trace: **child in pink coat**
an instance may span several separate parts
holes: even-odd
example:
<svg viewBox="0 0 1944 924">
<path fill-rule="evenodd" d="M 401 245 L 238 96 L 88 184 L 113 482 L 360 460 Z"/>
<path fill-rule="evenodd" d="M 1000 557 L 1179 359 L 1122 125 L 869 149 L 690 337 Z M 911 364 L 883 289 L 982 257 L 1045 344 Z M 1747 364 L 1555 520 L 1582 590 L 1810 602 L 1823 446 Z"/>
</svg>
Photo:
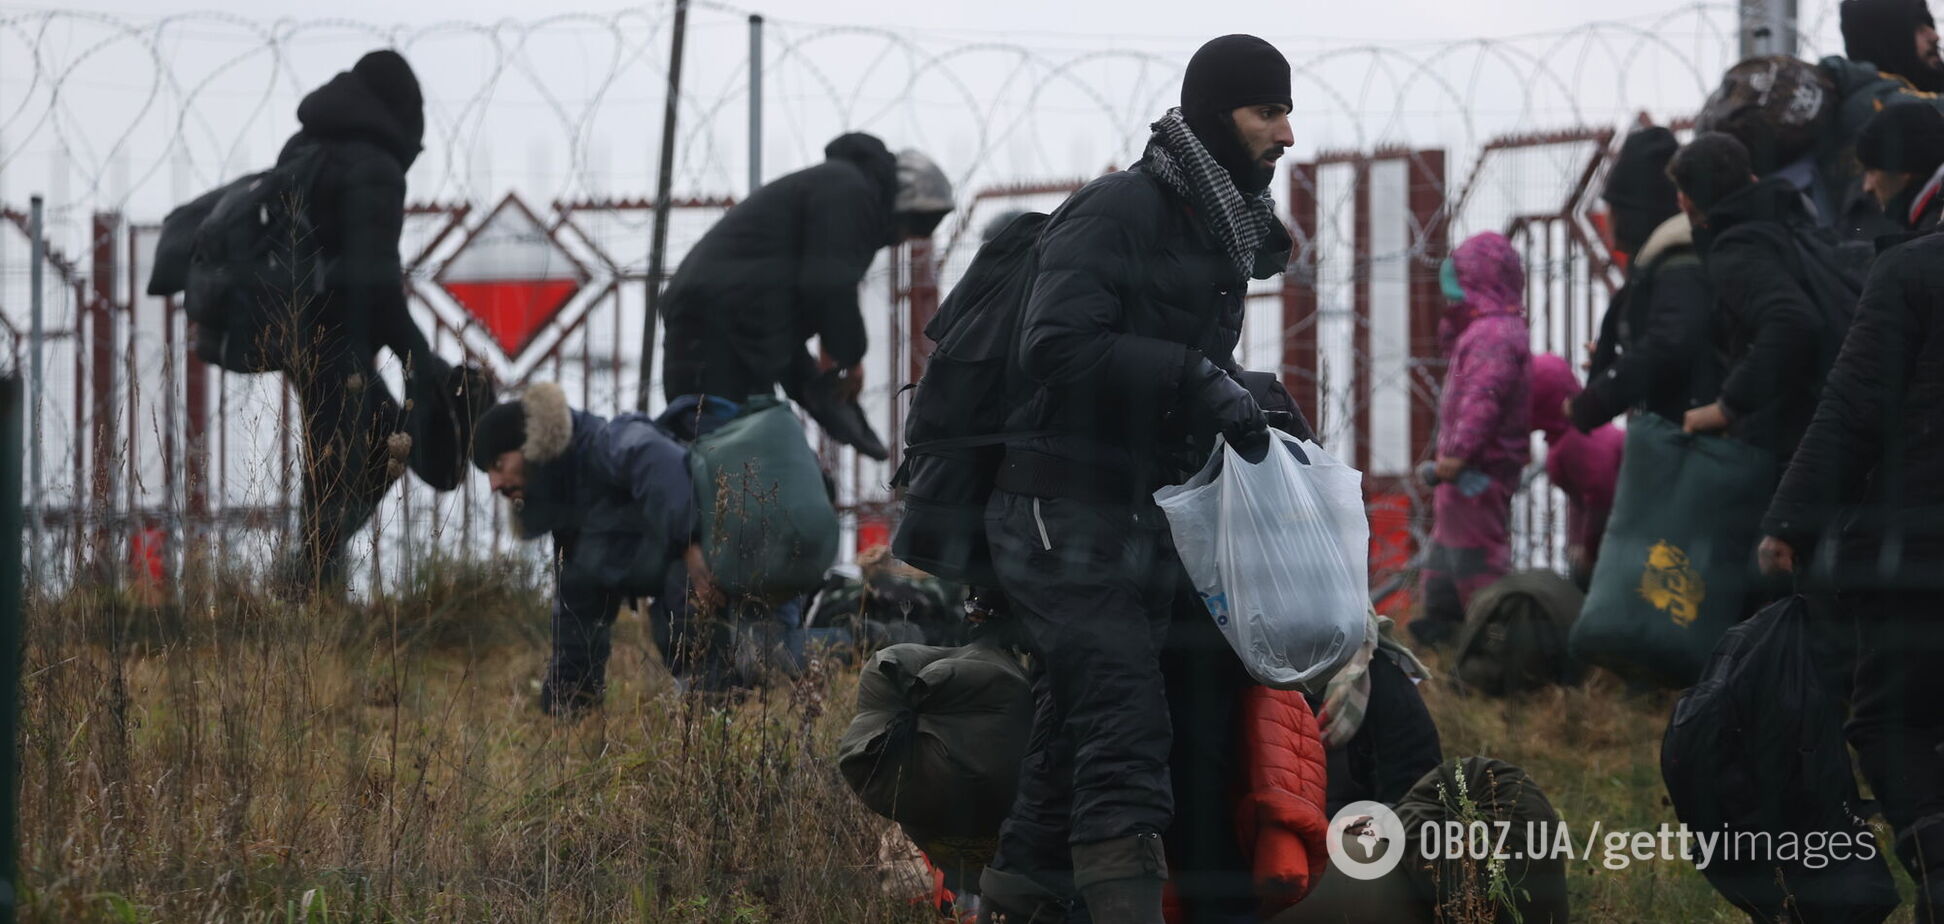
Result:
<svg viewBox="0 0 1944 924">
<path fill-rule="evenodd" d="M 1504 236 L 1487 231 L 1464 241 L 1446 262 L 1442 279 L 1448 303 L 1439 332 L 1449 362 L 1440 405 L 1432 543 L 1422 572 L 1423 611 L 1408 627 L 1421 644 L 1440 644 L 1455 636 L 1471 596 L 1507 573 L 1510 555 L 1510 503 L 1529 457 L 1529 333 L 1523 314 L 1524 273 L 1518 255 Z"/>
<path fill-rule="evenodd" d="M 1531 372 L 1531 423 L 1534 430 L 1543 432 L 1547 441 L 1546 468 L 1550 481 L 1568 497 L 1568 560 L 1575 580 L 1584 587 L 1597 557 L 1600 541 L 1613 505 L 1625 439 L 1623 432 L 1609 423 L 1584 434 L 1571 425 L 1566 404 L 1583 389 L 1566 358 L 1545 354 L 1533 357 Z"/>
</svg>

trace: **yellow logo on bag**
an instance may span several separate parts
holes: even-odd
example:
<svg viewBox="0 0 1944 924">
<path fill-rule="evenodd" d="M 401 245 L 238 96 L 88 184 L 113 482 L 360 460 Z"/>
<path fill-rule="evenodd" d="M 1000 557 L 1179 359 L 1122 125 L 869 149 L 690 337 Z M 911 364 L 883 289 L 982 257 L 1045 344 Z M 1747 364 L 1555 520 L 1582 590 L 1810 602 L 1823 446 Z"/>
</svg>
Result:
<svg viewBox="0 0 1944 924">
<path fill-rule="evenodd" d="M 1691 565 L 1687 553 L 1663 540 L 1650 547 L 1638 591 L 1640 595 L 1659 610 L 1667 613 L 1675 624 L 1682 626 L 1690 625 L 1698 618 L 1700 606 L 1706 596 L 1706 584 L 1702 577 Z"/>
</svg>

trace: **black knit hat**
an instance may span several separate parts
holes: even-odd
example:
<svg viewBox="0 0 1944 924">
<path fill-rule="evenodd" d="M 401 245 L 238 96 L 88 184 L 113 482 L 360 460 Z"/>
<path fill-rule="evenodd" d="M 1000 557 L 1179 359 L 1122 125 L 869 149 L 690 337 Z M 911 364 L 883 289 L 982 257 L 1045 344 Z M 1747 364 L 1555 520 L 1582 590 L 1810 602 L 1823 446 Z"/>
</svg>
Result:
<svg viewBox="0 0 1944 924">
<path fill-rule="evenodd" d="M 1872 63 L 1879 69 L 1906 78 L 1921 91 L 1936 92 L 1944 88 L 1944 75 L 1917 58 L 1914 36 L 1920 26 L 1935 26 L 1925 0 L 1844 0 L 1838 8 L 1846 55 L 1850 60 Z"/>
<path fill-rule="evenodd" d="M 502 454 L 522 448 L 526 438 L 526 413 L 523 401 L 515 400 L 498 404 L 486 411 L 474 425 L 474 440 L 472 450 L 473 465 L 483 472 L 491 471 Z"/>
<path fill-rule="evenodd" d="M 1889 106 L 1871 118 L 1859 133 L 1856 144 L 1856 158 L 1865 168 L 1928 176 L 1944 163 L 1944 116 L 1929 104 L 1912 102 Z"/>
<path fill-rule="evenodd" d="M 1625 139 L 1610 171 L 1602 197 L 1609 204 L 1615 240 L 1622 251 L 1636 253 L 1656 228 L 1679 211 L 1676 187 L 1665 169 L 1680 145 L 1670 129 L 1650 125 L 1633 131 Z"/>
<path fill-rule="evenodd" d="M 1666 167 L 1680 146 L 1673 132 L 1662 126 L 1649 126 L 1634 130 L 1626 136 L 1606 182 L 1602 198 L 1609 204 L 1619 206 L 1666 207 L 1670 215 L 1678 209 L 1674 184 L 1666 175 Z"/>
<path fill-rule="evenodd" d="M 1192 56 L 1185 73 L 1181 93 L 1181 108 L 1192 124 L 1198 115 L 1225 113 L 1244 106 L 1269 103 L 1292 107 L 1290 64 L 1271 43 L 1251 35 L 1231 33 L 1208 41 Z"/>
<path fill-rule="evenodd" d="M 1234 34 L 1219 37 L 1204 44 L 1192 57 L 1182 82 L 1181 105 L 1184 120 L 1216 161 L 1227 170 L 1239 188 L 1252 192 L 1272 180 L 1275 173 L 1258 168 L 1238 137 L 1230 113 L 1240 107 L 1262 104 L 1292 105 L 1290 67 L 1283 55 L 1266 41 L 1252 35 Z"/>
</svg>

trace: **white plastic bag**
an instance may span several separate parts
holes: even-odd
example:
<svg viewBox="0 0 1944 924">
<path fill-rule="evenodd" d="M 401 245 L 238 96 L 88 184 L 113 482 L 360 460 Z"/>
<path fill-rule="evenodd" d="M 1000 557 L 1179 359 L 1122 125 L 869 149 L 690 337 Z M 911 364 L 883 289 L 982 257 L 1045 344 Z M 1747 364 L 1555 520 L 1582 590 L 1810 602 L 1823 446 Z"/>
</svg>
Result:
<svg viewBox="0 0 1944 924">
<path fill-rule="evenodd" d="M 1334 673 L 1355 654 L 1365 634 L 1368 609 L 1368 520 L 1362 500 L 1361 475 L 1314 444 L 1273 430 L 1274 444 L 1261 463 L 1251 465 L 1223 441 L 1203 469 L 1186 483 L 1162 489 L 1153 496 L 1168 518 L 1178 554 L 1205 605 L 1252 676 L 1273 688 L 1320 691 Z M 1297 446 L 1309 462 L 1300 462 L 1289 446 Z"/>
</svg>

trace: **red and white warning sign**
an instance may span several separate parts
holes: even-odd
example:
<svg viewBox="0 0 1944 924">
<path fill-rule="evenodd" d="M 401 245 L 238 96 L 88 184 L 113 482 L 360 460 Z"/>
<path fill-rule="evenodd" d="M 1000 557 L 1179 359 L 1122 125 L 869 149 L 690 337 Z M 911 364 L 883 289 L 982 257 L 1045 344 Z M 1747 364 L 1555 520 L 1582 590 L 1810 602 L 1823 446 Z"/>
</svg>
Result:
<svg viewBox="0 0 1944 924">
<path fill-rule="evenodd" d="M 541 331 L 587 282 L 587 272 L 523 203 L 509 195 L 490 213 L 436 274 L 437 283 L 488 331 L 508 358 L 517 358 Z"/>
</svg>

